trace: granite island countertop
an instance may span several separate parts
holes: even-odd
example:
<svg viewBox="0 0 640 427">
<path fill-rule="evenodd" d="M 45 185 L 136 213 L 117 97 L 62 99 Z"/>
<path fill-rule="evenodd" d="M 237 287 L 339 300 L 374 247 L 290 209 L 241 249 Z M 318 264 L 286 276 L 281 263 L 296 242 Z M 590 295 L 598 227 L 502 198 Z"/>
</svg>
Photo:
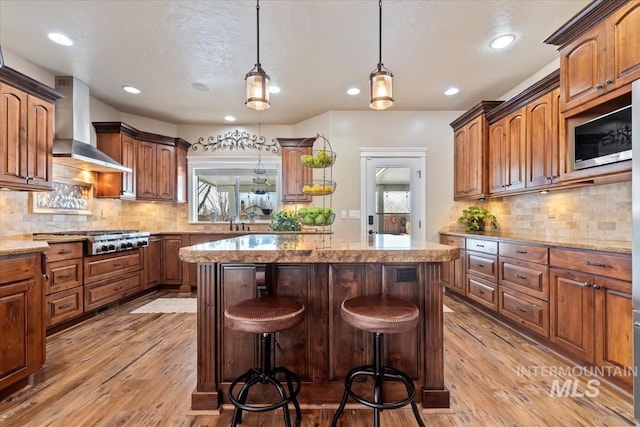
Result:
<svg viewBox="0 0 640 427">
<path fill-rule="evenodd" d="M 409 236 L 377 235 L 371 241 L 367 240 L 338 238 L 332 235 L 320 235 L 258 234 L 260 235 L 248 235 L 195 245 L 181 248 L 179 252 L 180 259 L 192 263 L 202 262 L 249 263 L 259 262 L 274 263 L 332 263 L 385 262 L 446 262 L 459 258 L 459 248 L 437 243 L 411 240 Z"/>
<path fill-rule="evenodd" d="M 14 238 L 0 238 L 0 256 L 21 254 L 37 252 L 41 252 L 49 250 L 49 246 L 47 242 L 30 238 L 24 238 L 16 237 Z"/>
<path fill-rule="evenodd" d="M 511 233 L 496 231 L 472 232 L 468 232 L 458 229 L 454 229 L 442 228 L 439 233 L 472 238 L 476 237 L 481 238 L 485 237 L 509 242 L 538 244 L 553 247 L 582 249 L 609 252 L 623 254 L 631 254 L 632 250 L 632 241 L 619 241 L 571 237 L 553 236 L 553 237 L 520 233 Z"/>
</svg>

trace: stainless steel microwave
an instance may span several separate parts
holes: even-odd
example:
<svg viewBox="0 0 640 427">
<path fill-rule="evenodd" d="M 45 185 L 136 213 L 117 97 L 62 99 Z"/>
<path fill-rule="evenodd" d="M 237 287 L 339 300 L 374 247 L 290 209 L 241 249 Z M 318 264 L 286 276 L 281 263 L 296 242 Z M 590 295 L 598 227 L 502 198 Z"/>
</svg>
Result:
<svg viewBox="0 0 640 427">
<path fill-rule="evenodd" d="M 574 169 L 582 169 L 632 159 L 631 110 L 631 105 L 600 116 L 576 126 L 574 130 L 574 152 L 575 156 Z"/>
</svg>

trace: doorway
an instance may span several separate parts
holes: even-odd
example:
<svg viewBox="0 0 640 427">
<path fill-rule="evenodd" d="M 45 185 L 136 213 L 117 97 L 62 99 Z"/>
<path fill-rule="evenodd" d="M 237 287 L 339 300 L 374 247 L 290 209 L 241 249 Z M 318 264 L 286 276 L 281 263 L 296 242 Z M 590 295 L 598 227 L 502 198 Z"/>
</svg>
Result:
<svg viewBox="0 0 640 427">
<path fill-rule="evenodd" d="M 426 161 L 426 149 L 410 148 L 362 148 L 360 153 L 361 163 L 361 186 L 362 190 L 361 203 L 361 232 L 363 241 L 371 234 L 409 235 L 413 241 L 426 241 L 426 181 L 425 177 Z"/>
</svg>

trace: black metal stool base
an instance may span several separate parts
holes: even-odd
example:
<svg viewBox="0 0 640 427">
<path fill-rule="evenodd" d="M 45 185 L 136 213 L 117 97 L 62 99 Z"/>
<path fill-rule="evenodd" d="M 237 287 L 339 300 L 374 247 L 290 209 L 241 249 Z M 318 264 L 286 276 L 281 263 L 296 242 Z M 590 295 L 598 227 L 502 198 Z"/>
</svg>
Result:
<svg viewBox="0 0 640 427">
<path fill-rule="evenodd" d="M 405 406 L 411 404 L 413 412 L 417 422 L 420 427 L 425 427 L 416 403 L 415 402 L 415 387 L 413 381 L 404 373 L 394 368 L 382 365 L 383 353 L 383 346 L 384 336 L 380 333 L 374 333 L 374 364 L 357 367 L 351 370 L 345 378 L 345 390 L 340 404 L 332 420 L 332 427 L 337 427 L 337 422 L 345 407 L 349 396 L 358 402 L 374 409 L 374 427 L 380 427 L 380 414 L 382 410 L 397 409 Z M 407 397 L 399 401 L 393 402 L 382 402 L 383 383 L 388 380 L 403 382 L 407 391 Z M 352 391 L 351 387 L 355 379 L 360 376 L 368 376 L 372 377 L 374 381 L 373 400 L 366 399 Z"/>
<path fill-rule="evenodd" d="M 242 423 L 242 411 L 255 412 L 264 412 L 282 408 L 286 427 L 291 426 L 288 404 L 293 403 L 296 414 L 296 426 L 301 423 L 301 410 L 297 399 L 301 386 L 301 382 L 298 376 L 284 367 L 271 368 L 271 334 L 264 333 L 261 337 L 261 364 L 260 369 L 252 368 L 234 380 L 229 387 L 228 394 L 229 399 L 235 406 L 231 426 L 234 427 Z M 271 384 L 279 393 L 281 399 L 271 404 L 263 405 L 252 405 L 246 403 L 250 388 L 257 384 Z M 278 377 L 278 374 L 283 374 L 286 380 L 286 391 Z M 236 395 L 234 390 L 239 383 L 245 383 Z"/>
</svg>

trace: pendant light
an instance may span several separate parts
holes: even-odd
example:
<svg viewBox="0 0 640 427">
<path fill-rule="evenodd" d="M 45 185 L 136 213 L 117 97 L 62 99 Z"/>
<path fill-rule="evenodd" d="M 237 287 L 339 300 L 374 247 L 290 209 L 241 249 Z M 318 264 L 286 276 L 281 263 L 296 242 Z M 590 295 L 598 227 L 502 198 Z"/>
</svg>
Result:
<svg viewBox="0 0 640 427">
<path fill-rule="evenodd" d="M 270 109 L 270 99 L 269 86 L 270 78 L 262 68 L 260 63 L 259 52 L 259 0 L 257 0 L 256 10 L 257 14 L 257 60 L 254 67 L 245 77 L 245 81 L 246 99 L 245 103 L 249 108 L 260 111 Z"/>
<path fill-rule="evenodd" d="M 382 60 L 382 0 L 379 0 L 379 61 L 375 70 L 371 73 L 369 78 L 370 94 L 370 108 L 377 110 L 383 110 L 393 106 L 393 75 L 390 70 L 384 67 Z"/>
</svg>

